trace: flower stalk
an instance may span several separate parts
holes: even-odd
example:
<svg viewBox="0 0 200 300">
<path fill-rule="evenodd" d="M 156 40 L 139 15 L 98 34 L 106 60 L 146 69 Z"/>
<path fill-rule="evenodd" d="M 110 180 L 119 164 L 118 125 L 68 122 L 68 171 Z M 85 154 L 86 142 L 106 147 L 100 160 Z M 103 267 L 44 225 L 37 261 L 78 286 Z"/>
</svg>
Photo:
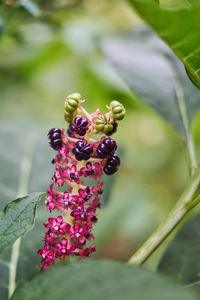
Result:
<svg viewBox="0 0 200 300">
<path fill-rule="evenodd" d="M 98 140 L 91 138 L 95 134 L 104 134 L 108 136 L 115 132 L 112 124 L 108 125 L 108 121 L 101 123 L 101 128 L 97 127 L 97 119 L 105 119 L 99 110 L 91 114 L 86 111 L 81 105 L 86 101 L 78 93 L 67 96 L 64 106 L 65 109 L 64 114 L 65 120 L 70 123 L 66 134 L 65 129 L 54 128 L 49 131 L 48 135 L 50 142 L 50 146 L 58 152 L 52 162 L 55 166 L 55 171 L 50 184 L 48 192 L 48 196 L 45 202 L 47 209 L 51 212 L 56 209 L 61 213 L 55 218 L 51 217 L 43 224 L 47 230 L 44 237 L 44 248 L 39 249 L 37 253 L 42 257 L 40 268 L 45 269 L 57 259 L 65 260 L 71 256 L 86 257 L 91 255 L 95 250 L 95 246 L 85 247 L 87 241 L 92 242 L 94 238 L 92 231 L 97 221 L 97 210 L 101 207 L 100 198 L 102 191 L 103 184 L 102 177 L 103 173 L 111 175 L 117 172 L 120 162 L 120 158 L 114 154 L 117 149 L 116 141 L 109 137 L 103 136 Z M 118 108 L 113 108 L 112 101 L 109 108 L 112 122 L 123 119 L 125 112 L 123 105 L 114 100 L 114 104 Z M 96 181 L 96 185 L 90 186 L 85 184 L 85 178 L 92 178 Z"/>
</svg>

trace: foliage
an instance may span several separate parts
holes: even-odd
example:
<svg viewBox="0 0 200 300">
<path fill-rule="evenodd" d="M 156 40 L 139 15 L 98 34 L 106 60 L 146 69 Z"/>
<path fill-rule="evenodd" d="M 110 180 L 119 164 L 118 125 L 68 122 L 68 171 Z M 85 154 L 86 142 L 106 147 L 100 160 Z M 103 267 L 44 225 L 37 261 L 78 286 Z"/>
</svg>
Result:
<svg viewBox="0 0 200 300">
<path fill-rule="evenodd" d="M 158 270 L 163 272 L 176 278 L 189 287 L 199 290 L 199 273 L 200 265 L 199 261 L 200 251 L 199 253 L 200 243 L 199 232 L 200 216 L 198 215 L 190 221 L 185 224 L 180 230 L 173 241 L 170 244 L 166 250 L 158 266 Z"/>
<path fill-rule="evenodd" d="M 196 299 L 195 295 L 186 292 L 182 290 L 157 274 L 153 274 L 145 270 L 130 266 L 123 265 L 119 263 L 108 261 L 98 261 L 86 260 L 86 261 L 70 263 L 67 265 L 59 265 L 49 271 L 45 274 L 40 274 L 35 277 L 24 285 L 18 288 L 12 298 L 12 300 L 23 299 L 32 300 L 40 298 L 52 300 L 56 298 L 75 299 L 81 298 L 90 300 L 94 299 L 121 299 L 125 296 L 125 299 L 132 299 L 134 294 L 137 300 L 147 299 L 159 299 L 161 296 L 163 300 L 173 299 L 171 300 L 179 300 Z M 53 282 L 54 284 L 49 285 L 49 282 Z"/>
<path fill-rule="evenodd" d="M 8 295 L 12 257 L 12 243 L 21 236 L 21 242 L 16 272 L 16 290 L 11 299 L 26 299 L 68 297 L 67 290 L 71 298 L 110 298 L 165 299 L 195 299 L 195 294 L 189 289 L 177 286 L 177 282 L 188 287 L 195 286 L 194 291 L 199 293 L 199 236 L 198 232 L 199 216 L 183 227 L 169 246 L 161 260 L 156 275 L 144 268 L 129 266 L 109 261 L 100 260 L 72 261 L 39 274 L 36 251 L 40 247 L 42 224 L 47 216 L 39 194 L 32 194 L 38 191 L 45 191 L 53 169 L 50 163 L 53 155 L 49 148 L 45 137 L 49 129 L 56 126 L 63 127 L 63 102 L 67 94 L 77 91 L 92 100 L 88 106 L 91 111 L 97 107 L 103 108 L 109 100 L 122 100 L 128 114 L 124 124 L 117 135 L 122 159 L 122 168 L 116 177 L 105 181 L 105 191 L 102 201 L 104 205 L 98 217 L 99 221 L 95 229 L 97 256 L 126 261 L 162 220 L 187 185 L 189 174 L 185 157 L 186 152 L 181 140 L 162 120 L 167 121 L 182 137 L 188 149 L 189 165 L 192 172 L 197 175 L 198 156 L 199 140 L 199 88 L 200 82 L 199 37 L 198 33 L 200 9 L 199 0 L 129 0 L 129 6 L 120 0 L 106 1 L 73 0 L 35 1 L 17 1 L 7 0 L 0 3 L 0 36 L 1 40 L 0 53 L 1 123 L 0 132 L 1 144 L 0 149 L 1 177 L 0 190 L 0 222 L 2 230 L 9 225 L 6 231 L 12 230 L 8 245 L 6 236 L 0 235 L 0 247 L 3 251 L 0 258 L 0 299 L 7 299 Z M 145 27 L 123 34 L 141 22 L 132 11 L 132 7 L 155 32 Z M 198 203 L 199 188 L 195 188 L 190 194 L 188 211 Z M 119 75 L 114 72 L 98 49 L 99 43 L 103 38 L 103 48 Z M 159 250 L 146 262 L 154 269 L 159 259 Z M 160 271 L 175 279 L 175 283 L 161 276 Z M 16 225 L 19 229 L 14 237 L 12 232 Z M 161 116 L 158 118 L 151 108 Z M 34 213 L 37 204 L 36 220 Z M 9 218 L 14 215 L 14 222 Z M 109 37 L 118 34 L 117 38 Z M 196 131 L 191 132 L 194 125 Z"/>
<path fill-rule="evenodd" d="M 31 230 L 34 225 L 34 221 L 36 212 L 36 205 L 41 199 L 42 193 L 34 193 L 21 198 L 17 198 L 19 199 L 14 200 L 8 204 L 6 206 L 0 215 L 0 252 L 3 252 L 6 248 L 14 243 L 17 238 L 24 236 L 27 232 Z"/>
</svg>

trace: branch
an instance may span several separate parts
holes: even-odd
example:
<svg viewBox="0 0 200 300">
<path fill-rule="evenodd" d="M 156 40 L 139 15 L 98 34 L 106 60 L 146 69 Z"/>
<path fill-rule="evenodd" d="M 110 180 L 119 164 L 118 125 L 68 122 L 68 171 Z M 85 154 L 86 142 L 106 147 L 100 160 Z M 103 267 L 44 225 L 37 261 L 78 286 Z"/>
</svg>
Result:
<svg viewBox="0 0 200 300">
<path fill-rule="evenodd" d="M 200 170 L 198 169 L 195 173 L 190 180 L 188 185 L 180 198 L 175 206 L 170 213 L 166 220 L 151 236 L 143 245 L 130 259 L 127 263 L 133 264 L 140 265 L 144 263 L 155 251 L 160 245 L 177 226 L 191 209 L 197 205 L 200 201 L 200 196 L 199 198 L 198 190 L 200 182 Z"/>
</svg>

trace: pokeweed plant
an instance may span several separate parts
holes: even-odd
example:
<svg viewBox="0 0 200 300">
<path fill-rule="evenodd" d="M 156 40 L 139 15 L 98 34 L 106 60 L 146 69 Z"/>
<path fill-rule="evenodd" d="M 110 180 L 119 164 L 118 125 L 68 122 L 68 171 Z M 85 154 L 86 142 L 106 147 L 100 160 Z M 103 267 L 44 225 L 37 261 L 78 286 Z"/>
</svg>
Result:
<svg viewBox="0 0 200 300">
<path fill-rule="evenodd" d="M 37 250 L 42 259 L 40 266 L 41 269 L 45 268 L 54 263 L 55 259 L 65 259 L 70 256 L 88 257 L 96 250 L 95 246 L 85 247 L 86 241 L 93 241 L 94 237 L 92 233 L 93 226 L 97 221 L 96 210 L 101 207 L 100 196 L 103 192 L 103 181 L 99 181 L 103 174 L 112 175 L 117 171 L 120 164 L 120 159 L 115 153 L 117 146 L 116 142 L 110 137 L 117 129 L 118 121 L 123 119 L 125 114 L 125 108 L 119 101 L 112 101 L 108 107 L 109 112 L 105 114 L 101 114 L 99 109 L 90 115 L 83 107 L 84 101 L 79 93 L 75 93 L 68 96 L 65 102 L 64 109 L 65 107 L 64 116 L 66 121 L 70 124 L 66 133 L 64 129 L 53 128 L 49 131 L 48 135 L 50 142 L 50 146 L 58 152 L 52 162 L 55 166 L 55 171 L 50 184 L 48 192 L 48 196 L 45 202 L 47 209 L 51 212 L 56 209 L 60 214 L 55 218 L 51 217 L 43 224 L 47 230 L 44 237 L 44 248 Z M 97 182 L 96 185 L 89 186 L 84 183 L 85 178 L 90 178 Z M 93 135 L 104 134 L 100 140 L 93 139 Z M 65 186 L 64 191 L 58 189 Z"/>
<path fill-rule="evenodd" d="M 128 0 L 139 14 L 161 37 L 171 48 L 182 61 L 187 71 L 174 54 L 152 31 L 145 29 L 113 41 L 106 42 L 104 46 L 105 51 L 123 78 L 139 97 L 156 111 L 169 123 L 174 127 L 184 141 L 188 151 L 190 177 L 183 193 L 167 219 L 158 229 L 130 259 L 129 264 L 143 265 L 147 260 L 188 213 L 193 208 L 200 202 L 199 192 L 200 174 L 192 133 L 192 122 L 195 114 L 200 107 L 199 91 L 189 80 L 187 74 L 198 88 L 200 84 L 199 38 L 198 32 L 200 9 L 199 0 L 189 1 L 176 0 L 177 7 L 173 10 L 172 1 L 144 0 Z M 55 171 L 45 200 L 45 204 L 48 210 L 58 212 L 58 217 L 50 217 L 44 224 L 46 231 L 44 237 L 44 248 L 39 249 L 38 253 L 42 259 L 39 267 L 44 270 L 56 260 L 64 260 L 71 256 L 86 257 L 95 251 L 95 246 L 86 247 L 86 241 L 92 241 L 94 237 L 92 231 L 94 225 L 97 221 L 97 210 L 100 206 L 100 196 L 102 192 L 102 182 L 99 181 L 103 173 L 110 175 L 117 171 L 120 163 L 119 157 L 115 155 L 116 143 L 110 136 L 117 130 L 118 122 L 124 117 L 125 109 L 118 101 L 114 101 L 108 106 L 109 112 L 102 115 L 98 110 L 92 114 L 87 113 L 82 105 L 83 101 L 79 94 L 68 95 L 65 105 L 65 118 L 70 124 L 66 133 L 64 129 L 52 128 L 48 135 L 51 147 L 58 152 L 52 162 L 55 166 Z M 17 289 L 12 297 L 16 284 L 17 261 L 19 256 L 20 237 L 26 234 L 34 225 L 36 206 L 45 193 L 36 193 L 17 199 L 8 204 L 0 214 L 0 251 L 2 252 L 13 243 L 11 254 L 11 262 L 3 261 L 4 265 L 9 267 L 10 271 L 9 280 L 9 296 L 13 299 L 32 299 L 79 298 L 84 296 L 88 299 L 102 299 L 106 294 L 108 298 L 122 299 L 122 297 L 142 299 L 196 299 L 194 295 L 180 290 L 161 279 L 160 275 L 152 274 L 140 268 L 115 263 L 100 261 L 96 262 L 91 260 L 68 264 L 66 268 L 59 264 L 53 268 L 34 277 Z M 176 257 L 181 255 L 180 251 L 186 249 L 185 244 L 178 244 L 180 250 L 175 255 L 170 247 L 166 253 L 167 263 L 161 260 L 160 269 L 169 265 L 169 254 Z M 84 182 L 87 177 L 94 180 L 98 183 L 90 187 Z M 195 275 L 191 279 L 198 285 L 198 268 L 195 268 Z M 189 235 L 198 226 L 195 219 L 195 224 L 189 226 Z M 98 141 L 91 136 L 98 133 L 105 135 Z M 32 1 L 26 1 L 26 9 L 33 8 Z M 19 195 L 28 193 L 25 188 Z M 185 227 L 180 233 L 185 237 Z M 97 286 L 101 286 L 97 295 Z M 190 241 L 194 245 L 196 239 Z M 173 243 L 178 243 L 178 237 Z M 24 1 L 18 1 L 24 5 Z M 184 272 L 181 264 L 180 269 Z"/>
</svg>

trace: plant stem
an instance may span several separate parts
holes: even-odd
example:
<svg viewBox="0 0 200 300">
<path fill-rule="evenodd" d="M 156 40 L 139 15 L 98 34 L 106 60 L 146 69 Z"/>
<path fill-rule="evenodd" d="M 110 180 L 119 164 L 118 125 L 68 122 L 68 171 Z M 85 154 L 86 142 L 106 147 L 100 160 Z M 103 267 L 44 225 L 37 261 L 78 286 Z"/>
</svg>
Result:
<svg viewBox="0 0 200 300">
<path fill-rule="evenodd" d="M 85 110 L 87 109 L 84 109 L 81 105 L 79 108 L 80 112 L 82 112 L 92 123 L 92 118 L 90 114 Z"/>
<path fill-rule="evenodd" d="M 191 129 L 190 126 L 187 111 L 185 101 L 183 91 L 178 81 L 179 80 L 176 81 L 175 90 L 177 102 L 182 120 L 183 123 L 185 128 L 186 137 L 188 152 L 190 161 L 191 173 L 193 175 L 198 166 L 195 153 L 195 149 L 192 137 Z"/>
<path fill-rule="evenodd" d="M 28 140 L 25 148 L 23 157 L 21 163 L 20 169 L 19 188 L 17 196 L 17 198 L 22 197 L 26 195 L 28 191 L 28 186 L 31 168 L 33 153 L 34 147 L 32 146 L 36 143 L 36 139 L 30 134 L 31 139 Z M 16 285 L 16 279 L 17 267 L 19 256 L 20 251 L 21 237 L 14 242 L 11 252 L 11 257 L 9 265 L 9 275 L 8 294 L 9 299 L 12 295 L 15 289 Z"/>
<path fill-rule="evenodd" d="M 143 245 L 130 259 L 127 263 L 139 265 L 143 264 L 168 236 L 176 227 L 190 210 L 197 205 L 200 201 L 200 197 L 196 197 L 200 182 L 200 171 L 198 168 L 195 173 L 190 180 L 188 185 L 177 203 L 170 213 L 166 220 L 151 236 Z"/>
</svg>

